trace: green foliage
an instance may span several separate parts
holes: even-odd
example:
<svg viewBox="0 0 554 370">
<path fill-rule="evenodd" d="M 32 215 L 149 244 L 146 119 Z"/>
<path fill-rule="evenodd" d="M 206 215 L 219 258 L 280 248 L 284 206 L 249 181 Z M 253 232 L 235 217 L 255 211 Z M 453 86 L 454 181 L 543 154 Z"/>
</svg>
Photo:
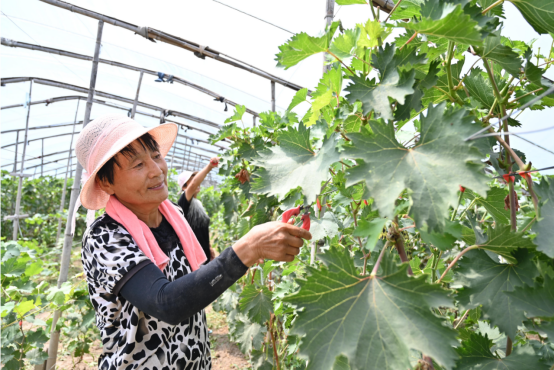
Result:
<svg viewBox="0 0 554 370">
<path fill-rule="evenodd" d="M 308 369 L 330 369 L 336 357 L 342 353 L 346 354 L 352 367 L 362 369 L 374 367 L 381 369 L 396 369 L 409 367 L 409 349 L 419 350 L 432 356 L 442 365 L 452 367 L 456 356 L 452 346 L 456 345 L 455 333 L 442 325 L 441 321 L 431 313 L 430 307 L 447 306 L 452 305 L 445 292 L 438 286 L 425 283 L 424 277 L 413 279 L 406 276 L 406 265 L 396 266 L 389 254 L 385 254 L 381 272 L 375 276 L 360 278 L 349 255 L 346 251 L 332 249 L 319 257 L 328 269 L 309 268 L 310 276 L 307 281 L 300 281 L 300 291 L 285 300 L 305 309 L 299 314 L 292 333 L 305 336 L 300 354 L 309 358 Z M 425 336 L 425 342 L 420 339 Z"/>
<path fill-rule="evenodd" d="M 254 267 L 217 301 L 216 308 L 227 311 L 232 336 L 251 357 L 253 369 L 421 369 L 431 357 L 435 369 L 538 368 L 554 364 L 552 290 L 554 275 L 554 223 L 552 179 L 533 173 L 533 190 L 518 176 L 510 186 L 500 176 L 519 168 L 508 162 L 506 149 L 497 150 L 496 138 L 465 140 L 493 120 L 535 98 L 546 83 L 542 75 L 551 66 L 554 50 L 537 52 L 531 44 L 502 37 L 502 25 L 512 25 L 513 19 L 505 19 L 502 4 L 493 0 L 403 0 L 386 24 L 372 18 L 345 30 L 337 21 L 317 38 L 300 32 L 279 48 L 278 65 L 288 68 L 317 53 L 324 53 L 331 66 L 316 86 L 298 91 L 286 111 L 261 113 L 259 127 L 225 126 L 216 137 L 230 139 L 232 148 L 222 157 L 222 207 L 215 220 L 218 249 L 228 246 L 262 220 L 279 220 L 284 210 L 301 204 L 309 207 L 313 240 L 306 243 L 293 263 L 266 262 Z M 525 2 L 513 1 L 536 29 L 550 30 L 551 1 L 534 0 Z M 483 58 L 491 69 L 465 63 L 471 53 Z M 529 109 L 548 109 L 554 105 L 551 97 L 544 97 Z M 521 208 L 509 210 L 507 198 L 511 186 Z M 291 112 L 304 102 L 311 106 L 302 118 Z M 510 117 L 507 128 L 530 124 Z M 243 170 L 252 176 L 242 184 L 236 177 Z M 393 26 L 404 30 L 394 39 L 388 39 Z M 523 164 L 534 159 L 514 149 Z M 346 0 L 338 5 L 372 4 Z M 539 197 L 537 207 L 533 204 L 533 192 Z"/>
</svg>

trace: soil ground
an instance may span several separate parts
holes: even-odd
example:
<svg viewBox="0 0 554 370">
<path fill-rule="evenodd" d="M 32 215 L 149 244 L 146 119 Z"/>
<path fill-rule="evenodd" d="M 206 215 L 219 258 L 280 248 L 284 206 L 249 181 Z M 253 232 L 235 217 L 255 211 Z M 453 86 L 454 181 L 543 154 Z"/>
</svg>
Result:
<svg viewBox="0 0 554 370">
<path fill-rule="evenodd" d="M 206 310 L 208 326 L 213 332 L 210 336 L 212 353 L 212 370 L 238 370 L 251 369 L 247 358 L 234 343 L 230 342 L 228 335 L 228 329 L 225 314 L 214 311 L 210 305 Z M 73 358 L 70 354 L 64 352 L 63 348 L 60 348 L 57 364 L 57 369 L 64 370 L 90 370 L 97 369 L 97 362 L 98 356 L 101 352 L 100 342 L 96 340 L 91 347 L 91 354 L 86 354 L 82 360 Z"/>
</svg>

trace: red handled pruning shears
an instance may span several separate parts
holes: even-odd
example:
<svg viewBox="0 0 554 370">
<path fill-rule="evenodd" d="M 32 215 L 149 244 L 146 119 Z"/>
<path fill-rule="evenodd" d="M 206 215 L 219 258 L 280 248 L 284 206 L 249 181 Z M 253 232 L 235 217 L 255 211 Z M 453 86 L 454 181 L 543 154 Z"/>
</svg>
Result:
<svg viewBox="0 0 554 370">
<path fill-rule="evenodd" d="M 309 209 L 310 205 L 306 206 L 300 206 L 293 208 L 290 209 L 284 212 L 282 216 L 282 222 L 287 224 L 291 217 L 299 215 L 301 210 L 304 209 Z M 301 219 L 303 222 L 301 228 L 302 228 L 308 231 L 310 230 L 310 214 L 307 210 L 302 216 Z"/>
</svg>

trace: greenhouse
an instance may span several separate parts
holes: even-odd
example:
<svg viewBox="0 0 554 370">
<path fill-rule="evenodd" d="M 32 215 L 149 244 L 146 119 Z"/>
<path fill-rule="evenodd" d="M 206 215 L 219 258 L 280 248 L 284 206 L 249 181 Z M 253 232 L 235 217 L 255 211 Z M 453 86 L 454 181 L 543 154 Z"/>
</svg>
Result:
<svg viewBox="0 0 554 370">
<path fill-rule="evenodd" d="M 554 67 L 554 0 L 312 0 L 304 2 L 206 1 L 198 3 L 68 0 L 20 0 L 2 3 L 1 105 L 2 195 L 1 269 L 2 369 L 327 369 L 553 369 L 554 363 Z"/>
</svg>

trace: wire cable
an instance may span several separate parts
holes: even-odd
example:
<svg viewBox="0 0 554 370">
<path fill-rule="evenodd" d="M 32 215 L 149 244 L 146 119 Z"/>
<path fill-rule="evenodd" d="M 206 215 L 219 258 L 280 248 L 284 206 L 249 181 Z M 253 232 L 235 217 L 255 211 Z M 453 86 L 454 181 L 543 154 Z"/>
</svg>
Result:
<svg viewBox="0 0 554 370">
<path fill-rule="evenodd" d="M 291 34 L 294 34 L 294 32 L 292 32 L 279 26 L 262 19 L 259 18 L 243 11 L 226 4 L 216 0 L 213 0 L 213 1 L 242 13 L 258 20 L 268 24 L 285 31 Z"/>
<path fill-rule="evenodd" d="M 9 20 L 20 30 L 38 45 L 43 46 L 39 43 L 31 36 L 24 30 L 13 20 L 6 14 L 2 11 L 1 13 Z M 54 55 L 52 55 L 54 59 L 76 76 L 77 76 L 79 80 L 85 81 L 82 77 L 77 74 L 66 65 L 62 62 Z"/>
</svg>

